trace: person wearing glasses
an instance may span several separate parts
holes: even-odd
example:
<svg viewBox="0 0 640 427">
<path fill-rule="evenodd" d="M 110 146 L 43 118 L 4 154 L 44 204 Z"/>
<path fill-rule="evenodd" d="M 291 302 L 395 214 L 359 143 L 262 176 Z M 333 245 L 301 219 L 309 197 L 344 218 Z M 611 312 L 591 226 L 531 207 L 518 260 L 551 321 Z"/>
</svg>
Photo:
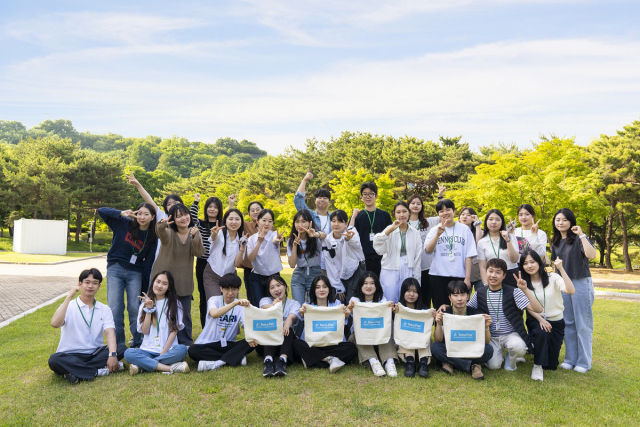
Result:
<svg viewBox="0 0 640 427">
<path fill-rule="evenodd" d="M 393 223 L 389 213 L 376 207 L 378 188 L 375 182 L 364 182 L 360 188 L 361 196 L 365 206 L 365 210 L 354 209 L 349 226 L 353 226 L 361 237 L 362 250 L 365 258 L 366 271 L 372 271 L 379 277 L 381 270 L 381 264 L 382 256 L 377 253 L 373 246 L 374 235 L 382 232 Z"/>
</svg>

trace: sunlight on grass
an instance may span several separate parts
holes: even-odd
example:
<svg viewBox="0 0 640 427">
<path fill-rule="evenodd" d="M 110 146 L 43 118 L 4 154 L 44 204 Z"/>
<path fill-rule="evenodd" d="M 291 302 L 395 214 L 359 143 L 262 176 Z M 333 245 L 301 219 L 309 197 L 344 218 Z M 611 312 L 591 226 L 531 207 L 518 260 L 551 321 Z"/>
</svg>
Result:
<svg viewBox="0 0 640 427">
<path fill-rule="evenodd" d="M 51 255 L 29 254 L 22 254 L 14 252 L 0 252 L 0 261 L 22 263 L 48 263 L 71 260 L 74 259 L 92 257 L 104 255 L 107 253 L 68 253 L 65 255 Z"/>
</svg>

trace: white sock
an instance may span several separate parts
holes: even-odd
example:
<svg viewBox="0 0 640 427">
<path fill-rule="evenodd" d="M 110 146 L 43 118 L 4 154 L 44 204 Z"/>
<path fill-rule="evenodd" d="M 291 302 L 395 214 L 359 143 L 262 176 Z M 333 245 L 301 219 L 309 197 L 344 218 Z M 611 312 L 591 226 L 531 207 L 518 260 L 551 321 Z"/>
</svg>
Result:
<svg viewBox="0 0 640 427">
<path fill-rule="evenodd" d="M 375 363 L 379 361 L 375 358 L 370 358 L 369 360 L 370 364 L 374 364 Z"/>
<path fill-rule="evenodd" d="M 264 362 L 271 361 L 273 361 L 272 357 L 270 356 L 266 356 L 264 360 Z"/>
</svg>

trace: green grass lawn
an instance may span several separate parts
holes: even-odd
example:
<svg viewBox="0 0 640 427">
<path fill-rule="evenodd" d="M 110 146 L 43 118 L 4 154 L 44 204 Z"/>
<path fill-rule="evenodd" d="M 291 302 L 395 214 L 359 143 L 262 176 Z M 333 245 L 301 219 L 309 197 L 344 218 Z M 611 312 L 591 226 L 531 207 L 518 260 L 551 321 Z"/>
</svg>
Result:
<svg viewBox="0 0 640 427">
<path fill-rule="evenodd" d="M 468 374 L 457 373 L 451 377 L 432 369 L 431 378 L 375 378 L 369 369 L 353 364 L 332 375 L 326 370 L 306 370 L 300 365 L 293 365 L 284 379 L 262 379 L 262 364 L 254 352 L 248 356 L 248 366 L 201 373 L 196 372 L 197 365 L 189 360 L 192 372 L 185 375 L 140 374 L 134 377 L 121 373 L 72 386 L 49 370 L 47 363 L 49 355 L 55 351 L 60 332 L 50 327 L 50 319 L 58 304 L 53 304 L 11 324 L 0 330 L 0 425 L 94 425 L 109 426 L 132 425 L 365 425 L 395 426 L 438 425 L 506 426 L 511 425 L 588 426 L 639 425 L 640 373 L 637 368 L 640 354 L 640 304 L 596 299 L 595 307 L 594 363 L 592 371 L 585 375 L 561 370 L 545 373 L 545 381 L 541 384 L 530 379 L 531 357 L 514 372 L 485 370 L 485 381 L 473 381 Z M 191 308 L 193 318 L 198 319 L 198 293 Z M 106 302 L 106 288 L 103 284 L 97 299 Z M 201 332 L 197 320 L 194 324 L 194 337 Z"/>
</svg>

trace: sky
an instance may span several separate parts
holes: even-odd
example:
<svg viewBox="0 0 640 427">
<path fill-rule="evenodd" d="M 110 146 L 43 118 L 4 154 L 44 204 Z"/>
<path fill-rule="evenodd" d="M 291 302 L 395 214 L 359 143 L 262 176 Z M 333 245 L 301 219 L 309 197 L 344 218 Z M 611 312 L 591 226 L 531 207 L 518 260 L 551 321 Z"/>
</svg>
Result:
<svg viewBox="0 0 640 427">
<path fill-rule="evenodd" d="M 329 140 L 347 130 L 398 136 L 408 135 L 427 140 L 459 135 L 474 148 L 495 143 L 515 143 L 525 149 L 542 134 L 573 137 L 584 146 L 601 134 L 609 134 L 640 118 L 640 3 L 636 1 L 490 0 L 392 0 L 309 1 L 259 0 L 213 1 L 23 1 L 0 0 L 0 120 L 18 120 L 29 128 L 45 120 L 69 119 L 77 130 L 135 137 L 176 135 L 193 141 L 214 142 L 221 137 L 251 140 L 271 154 L 282 154 L 287 147 L 303 148 L 307 139 Z"/>
</svg>

